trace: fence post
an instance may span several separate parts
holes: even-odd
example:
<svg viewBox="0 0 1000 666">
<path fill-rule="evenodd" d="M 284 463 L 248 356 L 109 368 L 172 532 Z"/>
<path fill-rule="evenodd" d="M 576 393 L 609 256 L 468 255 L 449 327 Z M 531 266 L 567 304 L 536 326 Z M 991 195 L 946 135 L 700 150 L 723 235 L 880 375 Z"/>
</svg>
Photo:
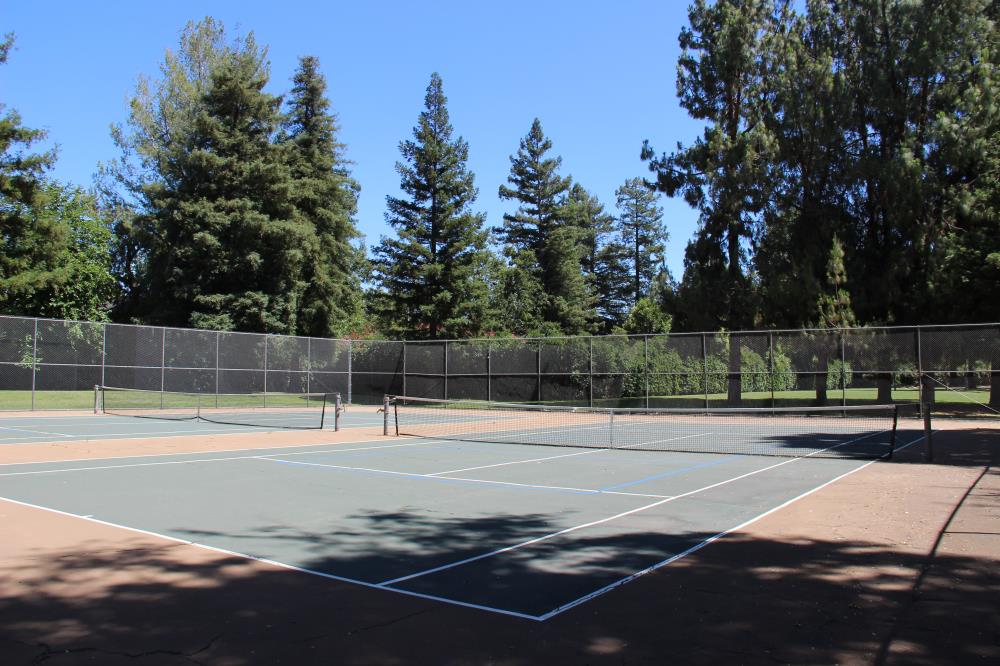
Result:
<svg viewBox="0 0 1000 666">
<path fill-rule="evenodd" d="M 164 405 L 165 375 L 165 341 L 166 327 L 161 327 L 161 367 L 160 408 L 163 409 Z"/>
<path fill-rule="evenodd" d="M 916 355 L 916 359 L 918 386 L 918 402 L 922 405 L 926 402 L 925 398 L 923 366 L 922 368 L 921 329 L 918 325 L 915 333 Z"/>
<path fill-rule="evenodd" d="M 352 377 L 353 371 L 352 367 L 353 345 L 353 341 L 348 338 L 347 377 L 347 401 L 348 405 L 352 405 Z"/>
<path fill-rule="evenodd" d="M 408 395 L 406 383 L 407 373 L 407 342 L 403 340 L 402 347 L 402 369 L 401 388 L 403 397 Z"/>
<path fill-rule="evenodd" d="M 589 386 L 589 397 L 588 406 L 593 408 L 593 394 L 594 368 L 593 337 L 592 334 L 589 338 L 589 368 L 588 372 Z"/>
<path fill-rule="evenodd" d="M 106 364 L 107 342 L 107 324 L 102 324 L 102 352 L 101 375 L 101 384 L 102 386 L 106 384 Z"/>
<path fill-rule="evenodd" d="M 650 405 L 650 391 L 649 370 L 648 335 L 643 335 L 644 347 L 644 370 L 645 392 L 645 408 L 648 409 Z"/>
<path fill-rule="evenodd" d="M 216 357 L 215 360 L 215 408 L 218 409 L 219 405 L 220 362 L 219 358 L 220 352 L 220 346 L 221 332 L 216 331 L 215 335 L 216 339 L 215 352 Z"/>
<path fill-rule="evenodd" d="M 487 396 L 487 402 L 492 402 L 492 364 L 491 360 L 492 356 L 492 340 L 488 340 L 487 343 Z"/>
<path fill-rule="evenodd" d="M 775 352 L 774 348 L 773 331 L 768 331 L 768 337 L 769 349 L 768 354 L 769 358 L 768 365 L 768 381 L 770 392 L 770 406 L 772 410 L 775 408 L 775 365 L 774 360 Z"/>
<path fill-rule="evenodd" d="M 707 342 L 706 333 L 701 333 L 702 344 L 703 366 L 704 401 L 705 410 L 709 408 L 709 377 L 707 355 Z"/>
<path fill-rule="evenodd" d="M 537 378 L 537 389 L 536 398 L 538 403 L 542 403 L 542 356 L 542 345 L 543 343 L 541 337 L 537 341 L 536 356 Z"/>
<path fill-rule="evenodd" d="M 448 399 L 449 395 L 448 390 L 448 376 L 449 372 L 448 355 L 448 342 L 446 339 L 444 342 L 444 347 L 443 351 L 444 357 L 443 362 L 444 360 L 444 399 Z"/>
<path fill-rule="evenodd" d="M 33 321 L 32 372 L 31 395 L 31 409 L 33 412 L 36 408 L 36 385 L 37 363 L 37 348 L 38 326 L 38 319 L 34 317 Z"/>
<path fill-rule="evenodd" d="M 841 376 L 842 406 L 846 406 L 847 402 L 846 398 L 847 382 L 846 351 L 845 339 L 846 329 L 841 329 L 838 335 L 840 346 L 840 358 L 841 362 L 840 371 Z"/>
<path fill-rule="evenodd" d="M 263 395 L 263 406 L 267 407 L 267 385 L 268 363 L 269 334 L 265 333 L 264 360 Z"/>
</svg>

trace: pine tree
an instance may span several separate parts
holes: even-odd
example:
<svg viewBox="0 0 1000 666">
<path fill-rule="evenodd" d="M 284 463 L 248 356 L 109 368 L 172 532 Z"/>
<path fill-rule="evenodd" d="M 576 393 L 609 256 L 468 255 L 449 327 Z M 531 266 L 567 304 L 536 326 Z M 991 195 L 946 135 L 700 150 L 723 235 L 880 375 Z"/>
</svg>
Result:
<svg viewBox="0 0 1000 666">
<path fill-rule="evenodd" d="M 222 65 L 234 59 L 263 56 L 252 34 L 229 41 L 223 24 L 209 16 L 199 22 L 188 22 L 181 34 L 179 49 L 166 51 L 158 79 L 140 77 L 130 102 L 127 123 L 112 125 L 111 138 L 120 151 L 116 159 L 98 165 L 97 183 L 101 213 L 108 219 L 115 236 L 112 262 L 114 274 L 122 289 L 114 314 L 117 319 L 143 321 L 168 321 L 176 325 L 190 325 L 185 312 L 165 303 L 162 284 L 165 276 L 151 274 L 151 262 L 162 247 L 167 230 L 158 223 L 156 213 L 161 207 L 155 197 L 184 175 L 182 166 L 187 164 L 196 141 L 197 119 L 204 110 L 206 95 L 213 84 L 213 77 Z"/>
<path fill-rule="evenodd" d="M 189 134 L 192 148 L 160 173 L 165 179 L 151 183 L 144 189 L 151 208 L 142 220 L 152 238 L 146 275 L 152 288 L 145 302 L 147 320 L 212 329 L 288 333 L 296 332 L 296 317 L 305 285 L 301 275 L 306 256 L 317 251 L 310 246 L 316 238 L 311 224 L 300 217 L 291 198 L 292 182 L 282 149 L 271 142 L 280 122 L 280 99 L 262 91 L 269 78 L 264 52 L 251 43 L 245 53 L 233 54 L 215 67 Z"/>
<path fill-rule="evenodd" d="M 662 224 L 662 209 L 656 205 L 656 193 L 649 188 L 641 178 L 632 178 L 616 191 L 616 199 L 619 212 L 618 223 L 623 243 L 628 247 L 631 267 L 633 276 L 631 305 L 635 305 L 641 299 L 649 295 L 650 289 L 660 269 L 667 233 Z"/>
<path fill-rule="evenodd" d="M 361 265 L 366 259 L 352 243 L 361 236 L 355 224 L 359 186 L 351 176 L 344 153 L 345 146 L 337 140 L 337 118 L 330 110 L 330 102 L 325 96 L 327 85 L 315 56 L 302 57 L 294 79 L 281 139 L 291 171 L 293 203 L 302 217 L 311 223 L 316 235 L 315 243 L 307 246 L 312 252 L 304 257 L 302 280 L 307 284 L 296 313 L 299 334 L 321 337 L 342 335 L 360 328 L 363 314 L 360 281 Z"/>
<path fill-rule="evenodd" d="M 501 185 L 498 192 L 501 199 L 518 201 L 520 205 L 515 214 L 504 214 L 502 227 L 496 229 L 496 234 L 505 244 L 505 253 L 517 270 L 528 270 L 541 286 L 545 296 L 541 312 L 522 312 L 525 319 L 545 322 L 565 334 L 576 334 L 590 331 L 595 315 L 593 308 L 594 301 L 582 269 L 586 245 L 584 234 L 566 219 L 566 193 L 570 186 L 570 179 L 558 175 L 561 158 L 546 156 L 552 145 L 543 132 L 540 122 L 536 117 L 527 136 L 522 139 L 516 156 L 511 156 L 511 170 L 508 181 L 512 187 Z"/>
<path fill-rule="evenodd" d="M 838 237 L 834 236 L 827 265 L 826 291 L 820 295 L 817 303 L 819 326 L 823 328 L 847 328 L 855 326 L 857 322 L 851 306 L 850 294 L 847 290 L 847 277 L 844 262 L 844 249 Z"/>
<path fill-rule="evenodd" d="M 581 264 L 592 293 L 596 299 L 596 309 L 601 321 L 601 330 L 608 332 L 622 324 L 628 309 L 629 283 L 628 252 L 615 230 L 615 217 L 604 210 L 604 205 L 577 182 L 570 189 L 565 203 L 564 216 L 567 222 L 580 230 L 583 253 Z"/>
<path fill-rule="evenodd" d="M 0 105 L 0 307 L 5 314 L 99 320 L 106 318 L 114 287 L 109 264 L 110 238 L 90 195 L 77 188 L 62 185 L 45 177 L 57 158 L 54 150 L 32 154 L 32 146 L 46 138 L 45 131 L 25 127 L 19 114 Z M 0 42 L 0 64 L 5 64 L 14 42 L 14 35 L 6 35 Z"/>
<path fill-rule="evenodd" d="M 774 145 L 764 120 L 768 115 L 768 38 L 773 30 L 773 4 L 771 0 L 695 0 L 689 8 L 689 26 L 683 29 L 679 39 L 682 50 L 678 63 L 677 89 L 680 102 L 693 118 L 706 121 L 703 133 L 692 145 L 656 159 L 647 142 L 641 154 L 657 177 L 657 189 L 671 196 L 681 192 L 688 203 L 699 210 L 700 219 L 695 241 L 688 245 L 681 298 L 697 295 L 699 299 L 681 307 L 681 311 L 704 311 L 705 303 L 719 303 L 720 316 L 712 328 L 744 329 L 752 325 L 756 316 L 753 285 L 745 269 L 749 263 L 745 248 L 768 198 L 767 164 Z M 728 400 L 735 405 L 741 401 L 741 346 L 730 346 Z"/>
<path fill-rule="evenodd" d="M 398 234 L 396 238 L 383 237 L 375 252 L 376 273 L 382 287 L 381 314 L 388 329 L 407 336 L 427 338 L 475 336 L 481 334 L 487 324 L 488 294 L 484 276 L 489 266 L 488 233 L 484 228 L 485 216 L 470 210 L 478 195 L 473 174 L 467 169 L 468 145 L 461 137 L 454 138 L 440 76 L 434 72 L 426 92 L 425 106 L 413 131 L 414 139 L 402 142 L 399 147 L 404 160 L 395 165 L 407 198 L 387 197 L 386 220 Z"/>
</svg>

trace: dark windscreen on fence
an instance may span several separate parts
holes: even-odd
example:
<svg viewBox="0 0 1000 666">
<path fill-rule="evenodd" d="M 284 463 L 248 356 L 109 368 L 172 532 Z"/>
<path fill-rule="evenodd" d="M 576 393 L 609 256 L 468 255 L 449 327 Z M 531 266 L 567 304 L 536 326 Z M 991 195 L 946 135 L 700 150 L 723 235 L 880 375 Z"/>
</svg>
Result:
<svg viewBox="0 0 1000 666">
<path fill-rule="evenodd" d="M 538 338 L 498 338 L 444 341 L 344 340 L 11 317 L 0 317 L 0 409 L 85 409 L 92 406 L 92 387 L 99 384 L 142 390 L 224 394 L 337 392 L 353 403 L 380 404 L 386 393 L 431 398 L 619 408 L 662 408 L 779 407 L 887 404 L 895 402 L 937 402 L 939 410 L 961 412 L 987 406 L 1000 410 L 1000 324 L 905 327 L 879 327 L 836 330 L 796 330 Z"/>
</svg>

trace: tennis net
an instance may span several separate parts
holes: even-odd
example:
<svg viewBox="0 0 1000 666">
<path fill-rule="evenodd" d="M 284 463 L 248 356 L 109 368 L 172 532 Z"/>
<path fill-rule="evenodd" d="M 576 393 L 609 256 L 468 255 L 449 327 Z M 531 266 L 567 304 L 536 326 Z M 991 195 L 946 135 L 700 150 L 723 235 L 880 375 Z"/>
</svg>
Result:
<svg viewBox="0 0 1000 666">
<path fill-rule="evenodd" d="M 339 393 L 263 393 L 227 394 L 160 391 L 97 386 L 95 390 L 95 411 L 103 414 L 166 420 L 190 421 L 197 420 L 219 424 L 253 426 L 277 429 L 322 429 L 332 419 L 335 431 L 339 429 L 342 406 Z"/>
<path fill-rule="evenodd" d="M 463 441 L 575 447 L 801 457 L 890 458 L 894 449 L 898 412 L 896 405 L 852 406 L 803 408 L 627 409 L 531 405 L 389 396 L 386 401 L 386 433 Z"/>
</svg>

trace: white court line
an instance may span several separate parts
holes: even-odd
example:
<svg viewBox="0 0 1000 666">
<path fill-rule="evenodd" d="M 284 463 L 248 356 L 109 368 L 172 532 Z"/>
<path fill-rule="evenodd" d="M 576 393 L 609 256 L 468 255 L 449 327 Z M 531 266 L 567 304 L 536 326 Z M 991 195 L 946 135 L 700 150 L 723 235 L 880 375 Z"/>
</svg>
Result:
<svg viewBox="0 0 1000 666">
<path fill-rule="evenodd" d="M 322 572 L 204 544 L 150 531 L 114 523 L 8 498 L 0 497 L 3 501 L 60 515 L 78 518 L 92 522 L 214 552 L 260 562 L 285 569 L 369 588 L 382 590 L 413 597 L 535 621 L 544 621 L 598 596 L 695 551 L 731 532 L 750 524 L 850 474 L 877 461 L 871 461 L 756 517 L 728 531 L 715 536 L 684 552 L 635 574 L 539 616 L 466 602 L 387 586 L 383 583 L 377 584 Z M 921 437 L 895 450 L 900 451 L 922 440 Z"/>
<path fill-rule="evenodd" d="M 208 462 L 220 462 L 236 460 L 270 459 L 274 456 L 288 456 L 359 451 L 368 451 L 389 448 L 407 447 L 441 443 L 439 442 L 428 442 L 371 447 L 343 448 L 309 451 L 275 453 L 271 454 L 189 459 L 177 461 L 147 462 L 141 463 L 128 463 L 116 465 L 104 465 L 96 466 L 0 473 L 0 477 L 36 475 L 56 473 L 126 468 L 186 464 Z M 147 456 L 128 456 L 124 458 L 132 458 L 192 455 L 181 453 L 171 453 L 167 454 L 151 454 Z M 24 463 L 12 463 L 12 465 L 33 465 L 52 464 L 44 462 L 28 462 Z M 57 462 L 83 462 L 102 459 L 77 459 Z M 251 451 L 255 449 L 237 449 L 232 452 Z M 260 449 L 261 452 L 275 449 Z M 107 458 L 103 460 L 114 460 L 114 458 Z M 287 448 L 302 448 L 297 446 Z"/>
<path fill-rule="evenodd" d="M 698 433 L 690 435 L 681 436 L 651 441 L 644 441 L 632 446 L 618 447 L 622 449 L 632 449 L 647 445 L 692 438 L 712 435 L 716 433 L 707 432 L 709 433 Z"/>
<path fill-rule="evenodd" d="M 544 461 L 562 458 L 606 452 L 611 449 L 598 449 L 566 454 L 557 455 L 539 458 L 498 463 L 445 471 L 427 474 L 426 476 L 433 477 L 442 475 L 475 470 L 520 464 Z"/>
<path fill-rule="evenodd" d="M 834 447 L 827 447 L 827 449 L 820 449 L 805 456 L 790 459 L 712 484 L 660 500 L 656 502 L 602 519 L 571 527 L 502 548 L 394 579 L 380 582 L 381 585 L 391 585 L 492 557 L 512 551 L 576 531 L 608 522 L 632 514 L 654 508 L 663 504 L 687 497 L 761 473 L 817 454 Z M 838 447 L 873 436 L 880 433 L 872 433 L 838 445 Z"/>
<path fill-rule="evenodd" d="M 442 477 L 424 474 L 381 469 L 296 461 L 285 461 L 275 457 L 281 453 L 275 455 L 250 457 L 255 459 L 295 465 L 335 469 L 345 471 L 352 471 L 372 473 L 394 476 L 442 481 L 454 481 L 476 483 L 486 485 L 497 485 L 552 490 L 572 491 L 582 494 L 609 494 L 648 498 L 652 497 L 663 498 L 669 498 L 673 496 L 656 495 L 610 491 L 604 491 L 599 489 L 570 487 L 536 484 L 530 484 L 457 477 Z"/>
<path fill-rule="evenodd" d="M 29 433 L 36 433 L 40 435 L 66 437 L 71 437 L 74 435 L 68 435 L 64 433 L 37 430 L 35 429 L 29 429 L 6 426 L 0 426 L 0 430 L 4 430 Z"/>
<path fill-rule="evenodd" d="M 82 515 L 0 496 L 0 500 L 27 507 L 69 517 L 77 518 L 98 524 L 149 536 L 222 554 L 259 562 L 284 569 L 337 581 L 428 600 L 530 620 L 539 621 L 540 617 L 514 611 L 471 603 L 417 592 L 384 587 L 379 584 L 344 577 L 231 550 L 204 544 L 164 534 L 98 519 L 88 515 Z"/>
<path fill-rule="evenodd" d="M 582 604 L 630 582 L 642 576 L 679 560 L 724 537 L 764 518 L 832 484 L 880 460 L 876 459 L 863 464 L 840 475 L 785 502 L 739 524 L 705 539 L 685 550 L 664 560 L 612 583 L 539 616 L 539 620 L 544 621 Z M 922 440 L 922 436 L 894 450 L 900 451 Z"/>
</svg>

